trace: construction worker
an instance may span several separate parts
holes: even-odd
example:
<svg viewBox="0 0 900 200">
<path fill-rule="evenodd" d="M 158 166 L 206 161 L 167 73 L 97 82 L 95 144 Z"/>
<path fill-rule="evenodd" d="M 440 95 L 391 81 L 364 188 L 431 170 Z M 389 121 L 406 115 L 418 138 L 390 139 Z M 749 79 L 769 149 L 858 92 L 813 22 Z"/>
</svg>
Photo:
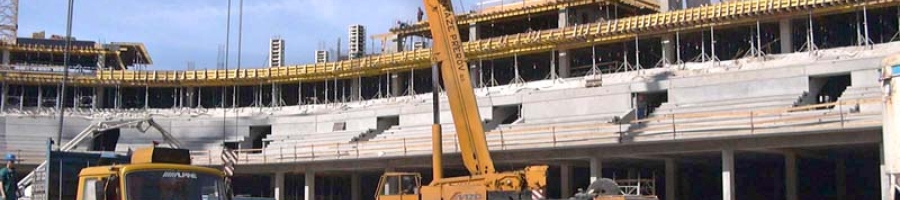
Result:
<svg viewBox="0 0 900 200">
<path fill-rule="evenodd" d="M 0 169 L 0 194 L 3 200 L 16 200 L 18 195 L 18 189 L 17 185 L 16 174 L 14 164 L 16 160 L 16 155 L 9 153 L 4 157 L 7 163 L 5 168 Z"/>
</svg>

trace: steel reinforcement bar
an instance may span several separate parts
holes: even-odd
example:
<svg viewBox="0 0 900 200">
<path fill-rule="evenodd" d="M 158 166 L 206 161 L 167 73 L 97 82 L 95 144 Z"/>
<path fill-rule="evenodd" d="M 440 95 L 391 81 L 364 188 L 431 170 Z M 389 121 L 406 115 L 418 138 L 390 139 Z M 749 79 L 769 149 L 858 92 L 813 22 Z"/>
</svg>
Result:
<svg viewBox="0 0 900 200">
<path fill-rule="evenodd" d="M 877 7 L 897 5 L 900 0 L 757 0 L 729 2 L 716 5 L 663 13 L 644 15 L 597 23 L 572 26 L 560 29 L 537 31 L 468 42 L 464 44 L 468 57 L 473 60 L 497 58 L 546 51 L 559 48 L 576 48 L 631 39 L 638 35 L 649 36 L 680 31 L 700 30 L 712 26 L 724 27 L 734 25 L 781 19 L 794 16 L 818 15 L 853 11 L 862 6 Z M 77 85 L 126 85 L 164 87 L 241 85 L 251 85 L 271 83 L 300 82 L 350 78 L 360 76 L 373 76 L 395 71 L 400 71 L 430 67 L 432 53 L 429 48 L 421 50 L 402 52 L 335 62 L 270 68 L 229 70 L 161 71 L 150 71 L 112 70 L 71 76 L 70 83 Z M 25 84 L 55 84 L 61 82 L 62 74 L 18 71 L 0 71 L 0 81 L 8 83 Z"/>
</svg>

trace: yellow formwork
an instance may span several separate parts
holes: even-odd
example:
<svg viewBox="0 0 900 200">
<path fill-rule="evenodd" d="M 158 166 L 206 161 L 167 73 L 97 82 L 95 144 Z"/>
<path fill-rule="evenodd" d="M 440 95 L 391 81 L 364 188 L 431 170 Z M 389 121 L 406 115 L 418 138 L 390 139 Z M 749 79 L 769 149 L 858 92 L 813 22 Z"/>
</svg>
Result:
<svg viewBox="0 0 900 200">
<path fill-rule="evenodd" d="M 524 6 L 513 9 L 509 9 L 498 11 L 478 13 L 470 13 L 457 16 L 458 24 L 465 25 L 519 16 L 524 16 L 552 11 L 557 11 L 563 8 L 573 7 L 592 4 L 600 4 L 604 3 L 611 4 L 623 4 L 640 8 L 655 10 L 659 9 L 657 2 L 653 0 L 565 0 L 548 0 L 544 3 Z M 428 32 L 429 25 L 425 20 L 402 28 L 392 28 L 390 31 L 399 35 L 405 35 Z"/>
<path fill-rule="evenodd" d="M 560 29 L 536 31 L 468 42 L 463 45 L 470 60 L 489 59 L 539 52 L 544 52 L 560 48 L 576 48 L 625 40 L 633 38 L 638 34 L 648 36 L 679 31 L 706 30 L 711 26 L 724 26 L 753 23 L 757 21 L 775 20 L 793 16 L 805 16 L 809 14 L 823 14 L 854 11 L 857 7 L 865 5 L 871 7 L 896 5 L 900 0 L 756 0 L 731 2 L 710 6 L 624 18 L 604 22 L 571 26 Z M 99 71 L 95 74 L 71 76 L 70 82 L 77 85 L 133 85 L 161 87 L 174 86 L 252 85 L 270 83 L 318 81 L 330 79 L 343 79 L 361 76 L 374 76 L 393 71 L 406 71 L 430 66 L 432 53 L 430 49 L 419 50 L 365 57 L 358 59 L 333 62 L 269 68 L 232 70 L 162 71 L 125 71 L 119 70 Z M 0 71 L 0 81 L 21 84 L 55 84 L 61 82 L 62 74 L 18 71 Z"/>
</svg>

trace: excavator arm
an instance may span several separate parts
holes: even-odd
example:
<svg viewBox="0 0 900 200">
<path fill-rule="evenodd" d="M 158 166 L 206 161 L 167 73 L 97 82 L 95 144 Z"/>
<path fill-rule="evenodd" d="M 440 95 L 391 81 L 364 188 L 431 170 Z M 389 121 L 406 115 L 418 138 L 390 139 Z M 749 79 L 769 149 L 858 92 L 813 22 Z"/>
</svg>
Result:
<svg viewBox="0 0 900 200">
<path fill-rule="evenodd" d="M 424 0 L 425 10 L 430 24 L 433 41 L 433 62 L 439 65 L 447 94 L 449 105 L 456 130 L 459 143 L 459 149 L 465 166 L 471 175 L 478 175 L 491 174 L 495 172 L 494 166 L 489 151 L 470 76 L 467 61 L 460 37 L 455 14 L 452 8 L 451 0 Z"/>
</svg>

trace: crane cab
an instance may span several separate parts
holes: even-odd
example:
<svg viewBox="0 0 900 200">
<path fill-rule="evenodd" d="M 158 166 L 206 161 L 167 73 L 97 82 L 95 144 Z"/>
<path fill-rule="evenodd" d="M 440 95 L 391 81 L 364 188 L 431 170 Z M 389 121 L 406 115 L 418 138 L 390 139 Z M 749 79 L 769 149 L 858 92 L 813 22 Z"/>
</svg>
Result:
<svg viewBox="0 0 900 200">
<path fill-rule="evenodd" d="M 376 191 L 376 200 L 420 200 L 421 176 L 419 173 L 388 172 L 381 176 L 378 187 Z"/>
</svg>

